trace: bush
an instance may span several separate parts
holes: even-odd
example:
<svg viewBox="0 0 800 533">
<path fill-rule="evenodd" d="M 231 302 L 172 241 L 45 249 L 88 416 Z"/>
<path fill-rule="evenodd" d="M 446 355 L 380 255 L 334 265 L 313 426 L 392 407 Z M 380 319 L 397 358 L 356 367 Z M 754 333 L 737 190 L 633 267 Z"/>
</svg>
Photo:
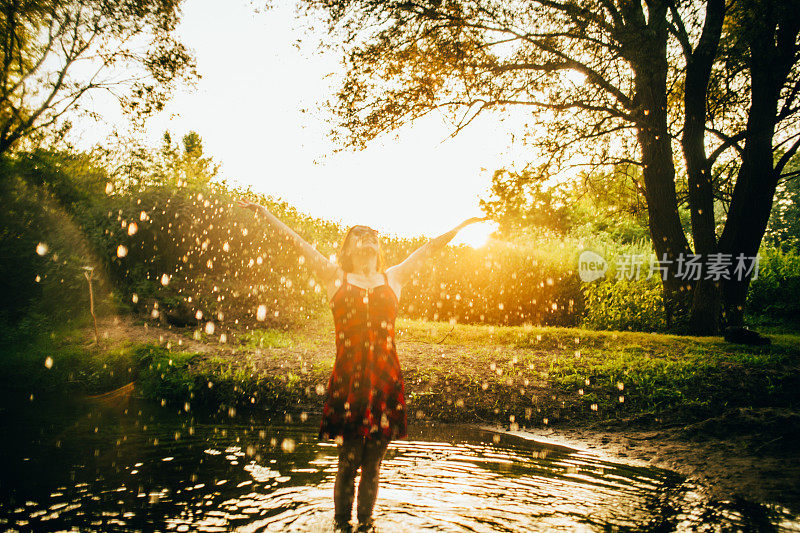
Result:
<svg viewBox="0 0 800 533">
<path fill-rule="evenodd" d="M 586 327 L 597 329 L 648 331 L 665 331 L 666 325 L 662 287 L 659 277 L 654 276 L 640 279 L 604 279 L 583 285 L 586 306 L 583 324 Z"/>
<path fill-rule="evenodd" d="M 752 280 L 750 284 L 746 308 L 749 315 L 772 319 L 779 322 L 797 323 L 800 318 L 800 301 L 798 297 L 800 293 L 800 254 L 795 250 L 783 251 L 777 247 L 763 246 L 760 253 L 758 278 Z"/>
</svg>

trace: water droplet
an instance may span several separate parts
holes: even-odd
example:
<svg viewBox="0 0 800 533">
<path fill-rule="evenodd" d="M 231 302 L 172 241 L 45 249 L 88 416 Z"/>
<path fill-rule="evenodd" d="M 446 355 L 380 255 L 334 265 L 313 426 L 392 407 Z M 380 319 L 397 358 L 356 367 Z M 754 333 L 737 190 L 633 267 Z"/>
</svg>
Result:
<svg viewBox="0 0 800 533">
<path fill-rule="evenodd" d="M 160 281 L 163 286 L 167 286 L 170 282 L 170 276 L 165 273 L 161 275 Z"/>
<path fill-rule="evenodd" d="M 266 318 L 267 314 L 267 310 L 266 305 L 262 305 L 264 304 L 258 306 L 256 317 L 258 321 L 264 321 Z"/>
<path fill-rule="evenodd" d="M 201 310 L 198 310 L 195 314 L 195 318 L 198 320 L 200 320 L 203 318 L 203 314 Z"/>
<path fill-rule="evenodd" d="M 138 226 L 135 222 L 131 222 L 128 226 L 127 231 L 128 235 L 132 235 L 136 234 L 138 230 Z"/>
<path fill-rule="evenodd" d="M 48 247 L 46 243 L 41 242 L 37 244 L 36 249 L 36 253 L 41 256 L 44 256 L 48 251 Z"/>
<path fill-rule="evenodd" d="M 112 194 L 113 190 L 113 184 L 110 182 L 108 182 L 105 187 L 105 193 L 108 195 Z"/>
<path fill-rule="evenodd" d="M 48 356 L 45 360 L 44 364 L 47 369 L 48 369 L 52 368 L 53 364 L 53 360 L 52 357 Z"/>
<path fill-rule="evenodd" d="M 128 250 L 124 245 L 120 244 L 117 248 L 117 257 L 122 258 L 126 256 L 127 256 Z"/>
<path fill-rule="evenodd" d="M 215 330 L 215 326 L 214 322 L 210 321 L 205 324 L 205 330 L 206 334 L 211 335 L 213 335 Z"/>
<path fill-rule="evenodd" d="M 138 295 L 139 294 L 134 293 L 132 296 L 132 301 L 134 304 L 138 303 L 139 298 Z"/>
<path fill-rule="evenodd" d="M 290 453 L 294 452 L 296 445 L 295 441 L 294 440 L 289 438 L 284 438 L 281 444 L 281 446 L 282 450 L 288 453 Z"/>
</svg>

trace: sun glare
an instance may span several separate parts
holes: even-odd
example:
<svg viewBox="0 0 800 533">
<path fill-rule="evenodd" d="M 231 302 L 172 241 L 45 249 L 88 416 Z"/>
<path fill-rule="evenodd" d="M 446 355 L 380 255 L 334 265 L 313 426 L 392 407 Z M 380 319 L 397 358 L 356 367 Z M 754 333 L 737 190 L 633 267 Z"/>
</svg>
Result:
<svg viewBox="0 0 800 533">
<path fill-rule="evenodd" d="M 497 230 L 498 224 L 493 221 L 486 221 L 471 225 L 461 230 L 451 244 L 465 244 L 473 248 L 479 248 L 485 245 L 488 241 L 490 234 Z"/>
</svg>

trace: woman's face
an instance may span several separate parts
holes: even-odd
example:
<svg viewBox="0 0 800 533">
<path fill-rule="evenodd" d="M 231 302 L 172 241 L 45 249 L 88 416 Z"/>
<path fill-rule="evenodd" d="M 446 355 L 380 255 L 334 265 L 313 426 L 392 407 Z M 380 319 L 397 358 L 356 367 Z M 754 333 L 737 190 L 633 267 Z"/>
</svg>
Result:
<svg viewBox="0 0 800 533">
<path fill-rule="evenodd" d="M 370 228 L 365 226 L 356 226 L 352 229 L 349 241 L 349 245 L 350 253 L 362 256 L 367 256 L 377 254 L 379 249 L 379 242 L 377 232 Z"/>
</svg>

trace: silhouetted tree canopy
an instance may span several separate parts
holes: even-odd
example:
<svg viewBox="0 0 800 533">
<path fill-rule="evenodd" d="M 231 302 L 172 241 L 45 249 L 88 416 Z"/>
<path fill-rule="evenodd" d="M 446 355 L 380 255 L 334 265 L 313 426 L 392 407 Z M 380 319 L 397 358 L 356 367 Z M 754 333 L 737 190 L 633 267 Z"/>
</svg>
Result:
<svg viewBox="0 0 800 533">
<path fill-rule="evenodd" d="M 174 32 L 180 15 L 179 0 L 3 0 L 0 4 L 0 154 L 5 154 L 20 141 L 31 140 L 42 135 L 62 132 L 69 127 L 69 113 L 81 111 L 89 115 L 97 115 L 97 109 L 88 104 L 88 94 L 104 91 L 116 98 L 127 112 L 140 116 L 161 109 L 176 81 L 196 77 L 193 57 L 185 47 L 175 39 Z"/>
</svg>

